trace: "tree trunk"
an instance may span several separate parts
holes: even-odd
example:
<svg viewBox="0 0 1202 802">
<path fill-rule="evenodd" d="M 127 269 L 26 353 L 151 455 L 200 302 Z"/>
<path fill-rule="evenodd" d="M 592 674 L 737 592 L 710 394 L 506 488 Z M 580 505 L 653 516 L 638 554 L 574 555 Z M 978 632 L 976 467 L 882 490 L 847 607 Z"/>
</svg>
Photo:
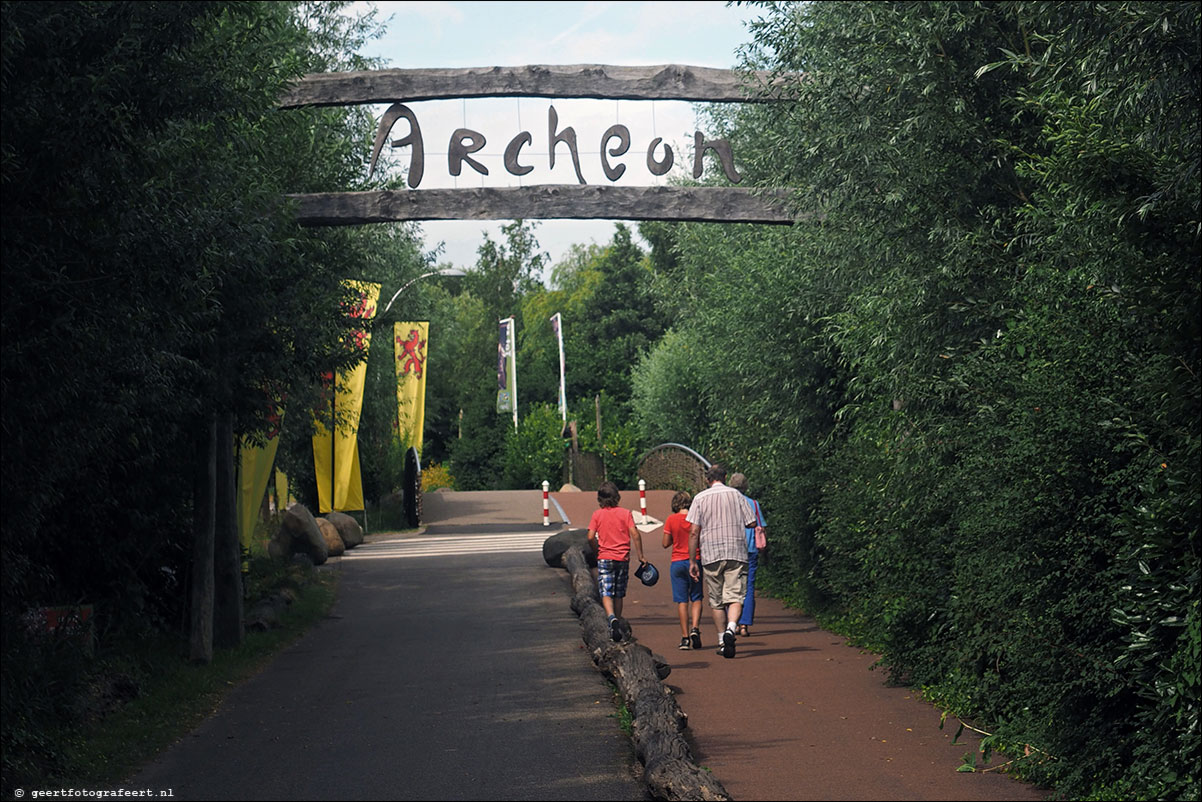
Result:
<svg viewBox="0 0 1202 802">
<path fill-rule="evenodd" d="M 214 566 L 216 473 L 216 420 L 210 419 L 205 422 L 198 444 L 194 482 L 194 499 L 193 522 L 194 546 L 192 565 L 190 639 L 190 656 L 193 661 L 205 663 L 211 662 L 213 654 Z"/>
<path fill-rule="evenodd" d="M 244 636 L 244 620 L 240 541 L 238 533 L 236 503 L 236 475 L 234 459 L 233 413 L 223 413 L 217 426 L 216 449 L 216 477 L 214 567 L 215 592 L 214 609 L 214 645 L 220 648 L 232 648 L 241 644 Z"/>
</svg>

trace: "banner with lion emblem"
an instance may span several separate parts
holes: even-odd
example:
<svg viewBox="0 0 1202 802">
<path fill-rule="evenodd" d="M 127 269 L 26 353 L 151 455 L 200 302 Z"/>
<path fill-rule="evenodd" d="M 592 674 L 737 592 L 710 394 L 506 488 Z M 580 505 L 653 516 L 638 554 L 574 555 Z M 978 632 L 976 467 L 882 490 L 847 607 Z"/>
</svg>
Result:
<svg viewBox="0 0 1202 802">
<path fill-rule="evenodd" d="M 428 341 L 428 322 L 398 322 L 394 324 L 394 335 L 397 384 L 397 430 L 401 445 L 405 448 L 414 447 L 420 456 L 423 442 L 427 347 Z"/>
</svg>

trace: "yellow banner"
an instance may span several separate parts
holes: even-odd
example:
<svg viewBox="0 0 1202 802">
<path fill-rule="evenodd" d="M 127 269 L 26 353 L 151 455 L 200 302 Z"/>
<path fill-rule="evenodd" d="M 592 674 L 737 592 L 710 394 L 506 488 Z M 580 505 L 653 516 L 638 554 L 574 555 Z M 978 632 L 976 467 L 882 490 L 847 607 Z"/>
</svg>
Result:
<svg viewBox="0 0 1202 802">
<path fill-rule="evenodd" d="M 394 323 L 395 358 L 397 381 L 397 430 L 402 447 L 414 447 L 420 456 L 423 442 L 427 347 L 429 322 Z"/>
<path fill-rule="evenodd" d="M 334 443 L 330 430 L 320 420 L 315 423 L 313 442 L 314 463 L 318 495 L 319 513 L 323 514 L 332 511 L 332 476 L 334 461 Z M 333 403 L 333 372 L 327 372 L 323 377 L 326 400 L 326 412 L 332 412 Z"/>
<path fill-rule="evenodd" d="M 279 437 L 272 437 L 264 447 L 256 446 L 246 439 L 242 439 L 240 445 L 240 460 L 238 468 L 237 513 L 240 543 L 244 554 L 249 553 L 256 522 L 271 476 L 279 441 Z"/>
<path fill-rule="evenodd" d="M 283 472 L 277 469 L 275 472 L 275 491 L 276 497 L 277 513 L 285 511 L 294 500 L 292 499 L 287 475 Z"/>
<path fill-rule="evenodd" d="M 365 510 L 357 446 L 357 433 L 362 405 L 371 333 L 367 330 L 355 334 L 355 346 L 362 352 L 362 359 L 355 367 L 340 374 L 333 381 L 332 401 L 337 428 L 334 436 L 319 422 L 313 439 L 315 470 L 317 478 L 320 514 L 334 510 Z M 348 313 L 353 317 L 369 319 L 374 317 L 380 288 L 379 284 L 351 281 L 346 284 L 359 291 L 359 303 Z"/>
<path fill-rule="evenodd" d="M 279 436 L 282 423 L 282 412 L 276 398 L 269 395 L 267 419 L 271 427 L 266 433 L 266 445 L 256 446 L 249 439 L 238 437 L 235 444 L 239 455 L 239 463 L 237 467 L 236 511 L 239 539 L 242 552 L 243 570 L 247 570 L 251 546 L 257 518 L 266 493 L 279 443 Z"/>
</svg>

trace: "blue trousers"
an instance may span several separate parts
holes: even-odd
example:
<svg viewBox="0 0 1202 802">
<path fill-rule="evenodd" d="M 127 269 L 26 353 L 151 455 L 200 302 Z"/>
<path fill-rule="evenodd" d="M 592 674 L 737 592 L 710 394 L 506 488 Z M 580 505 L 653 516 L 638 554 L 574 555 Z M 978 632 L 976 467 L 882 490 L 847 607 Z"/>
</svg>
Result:
<svg viewBox="0 0 1202 802">
<path fill-rule="evenodd" d="M 749 552 L 748 557 L 748 570 L 747 591 L 741 615 L 739 619 L 738 624 L 742 626 L 751 626 L 753 623 L 755 608 L 754 585 L 758 561 L 758 553 L 754 552 Z"/>
</svg>

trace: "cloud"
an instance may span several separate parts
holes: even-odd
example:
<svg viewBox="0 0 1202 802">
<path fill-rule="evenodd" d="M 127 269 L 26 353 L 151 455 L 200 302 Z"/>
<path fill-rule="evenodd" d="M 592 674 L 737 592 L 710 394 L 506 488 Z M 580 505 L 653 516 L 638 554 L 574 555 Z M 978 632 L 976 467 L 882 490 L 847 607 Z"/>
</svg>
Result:
<svg viewBox="0 0 1202 802">
<path fill-rule="evenodd" d="M 717 2 L 656 2 L 377 2 L 381 22 L 392 16 L 386 36 L 370 44 L 371 52 L 387 58 L 391 67 L 416 68 L 586 64 L 653 65 L 669 63 L 726 68 L 736 65 L 735 45 L 750 38 L 741 22 L 747 10 Z M 628 153 L 608 160 L 628 167 L 618 186 L 663 185 L 673 175 L 691 175 L 693 132 L 698 127 L 694 104 L 672 101 L 629 101 L 532 98 L 497 98 L 410 102 L 421 124 L 425 148 L 425 174 L 419 189 L 577 183 L 566 144 L 557 147 L 555 170 L 549 168 L 548 108 L 555 105 L 560 131 L 569 126 L 577 132 L 582 174 L 590 185 L 610 185 L 601 168 L 601 134 L 615 122 L 628 126 L 632 139 Z M 461 265 L 472 264 L 484 231 L 498 240 L 500 223 L 480 221 L 431 221 L 423 226 L 432 248 L 441 240 L 447 244 L 442 259 Z M 538 239 L 557 261 L 572 242 L 607 242 L 612 234 L 612 221 L 545 220 L 539 222 Z M 465 164 L 459 177 L 449 176 L 447 150 L 452 131 L 461 127 L 481 132 L 488 140 L 484 150 L 471 155 L 489 168 L 489 176 L 482 176 Z M 672 145 L 676 164 L 670 176 L 655 177 L 646 169 L 646 150 L 654 137 L 661 137 Z M 505 145 L 521 131 L 529 131 L 533 141 L 522 150 L 521 163 L 535 169 L 521 178 L 510 175 L 501 163 Z M 401 168 L 409 162 L 408 147 L 384 154 Z M 409 129 L 401 121 L 390 139 L 400 139 Z M 378 117 L 387 105 L 372 109 Z"/>
<path fill-rule="evenodd" d="M 575 22 L 559 34 L 551 38 L 547 44 L 551 47 L 559 46 L 562 41 L 573 35 L 584 25 L 601 16 L 615 4 L 611 2 L 590 2 L 584 4 L 584 14 Z"/>
<path fill-rule="evenodd" d="M 375 5 L 379 10 L 379 20 L 388 22 L 388 29 L 394 32 L 399 31 L 420 30 L 422 38 L 429 43 L 444 40 L 444 26 L 456 26 L 462 24 L 465 19 L 464 13 L 455 3 L 436 0 L 425 2 L 411 2 L 407 0 L 380 0 L 382 1 L 363 5 Z"/>
</svg>

